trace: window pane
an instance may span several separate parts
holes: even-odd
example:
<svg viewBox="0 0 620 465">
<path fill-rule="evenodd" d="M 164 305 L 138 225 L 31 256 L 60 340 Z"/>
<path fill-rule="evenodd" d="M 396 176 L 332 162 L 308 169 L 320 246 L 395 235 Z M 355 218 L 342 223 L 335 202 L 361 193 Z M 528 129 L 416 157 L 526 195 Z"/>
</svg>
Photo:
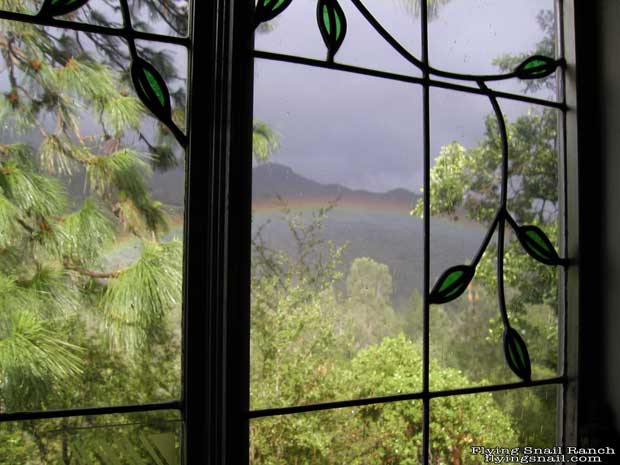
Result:
<svg viewBox="0 0 620 465">
<path fill-rule="evenodd" d="M 487 460 L 477 447 L 508 449 L 521 448 L 519 454 L 523 455 L 523 447 L 553 448 L 556 444 L 556 409 L 557 395 L 561 388 L 554 386 L 541 386 L 541 387 L 437 398 L 430 401 L 430 431 L 432 458 L 431 463 L 455 463 L 476 464 L 491 463 L 493 459 Z M 495 456 L 502 457 L 513 453 L 500 450 Z M 445 422 L 445 417 L 452 419 Z"/>
<path fill-rule="evenodd" d="M 171 0 L 167 1 L 155 0 L 127 0 L 131 11 L 133 26 L 135 30 L 175 36 L 186 36 L 188 32 L 189 13 L 191 6 L 191 0 Z"/>
<path fill-rule="evenodd" d="M 392 463 L 419 463 L 421 455 L 422 429 L 422 403 L 417 401 L 371 405 L 367 406 L 255 419 L 250 422 L 250 464 L 255 465 L 293 463 L 300 465 L 312 465 L 321 464 L 332 465 L 350 464 L 354 465 Z"/>
<path fill-rule="evenodd" d="M 276 19 L 260 24 L 255 37 L 255 48 L 259 50 L 299 56 L 320 60 L 326 60 L 326 48 L 317 24 L 316 2 L 304 0 L 292 2 Z M 340 0 L 339 4 L 343 11 L 347 24 L 345 38 L 335 60 L 340 63 L 416 76 L 421 76 L 419 69 L 410 63 L 395 51 L 372 27 L 351 2 Z M 416 1 L 384 0 L 364 1 L 365 6 L 375 17 L 407 50 L 419 59 L 421 54 L 419 9 Z"/>
<path fill-rule="evenodd" d="M 419 314 L 423 266 L 422 221 L 409 213 L 419 198 L 422 174 L 420 121 L 421 95 L 417 86 L 301 66 L 257 61 L 255 84 L 255 164 L 253 180 L 254 217 L 252 303 L 252 409 L 420 390 L 421 386 L 421 338 L 415 315 Z"/>
<path fill-rule="evenodd" d="M 149 402 L 176 399 L 180 393 L 183 182 L 183 150 L 169 130 L 156 121 L 137 97 L 130 80 L 127 44 L 119 39 L 101 48 L 97 36 L 4 21 L 3 28 L 14 34 L 11 49 L 3 48 L 0 111 L 4 145 L 0 148 L 0 314 L 0 411 L 51 409 L 85 406 Z M 158 55 L 152 63 L 172 93 L 185 90 L 185 82 L 169 76 L 170 69 L 185 69 L 186 55 L 172 53 L 169 58 Z M 154 57 L 146 49 L 158 47 L 140 42 L 138 52 L 146 61 Z M 183 100 L 172 103 L 173 115 L 181 108 L 179 125 L 183 127 Z"/>
<path fill-rule="evenodd" d="M 431 226 L 431 286 L 435 285 L 443 272 L 454 266 L 472 264 L 499 207 L 501 184 L 501 147 L 499 129 L 488 99 L 482 96 L 432 89 L 431 94 L 431 152 L 434 159 L 431 196 L 432 217 Z M 496 249 L 496 231 L 476 269 L 476 274 L 460 297 L 439 305 L 431 305 L 430 338 L 431 357 L 440 365 L 461 370 L 469 382 L 475 385 L 511 382 L 519 379 L 509 368 L 505 358 L 502 337 L 504 331 L 497 298 Z M 557 111 L 506 100 L 500 100 L 509 136 L 508 212 L 520 226 L 535 225 L 546 233 L 557 251 L 558 209 Z M 529 354 L 534 379 L 551 377 L 557 374 L 558 340 L 558 267 L 546 265 L 535 260 L 526 253 L 512 228 L 506 223 L 504 266 L 505 292 L 509 322 L 525 341 Z M 461 387 L 448 378 L 430 370 L 431 389 L 443 389 Z M 446 241 L 447 231 L 460 231 L 460 241 Z"/>
<path fill-rule="evenodd" d="M 436 19 L 429 23 L 429 57 L 431 66 L 447 71 L 471 74 L 493 74 L 511 72 L 529 56 L 540 55 L 555 58 L 555 25 L 554 0 L 522 0 L 516 1 L 494 0 L 451 0 L 441 7 Z M 555 73 L 548 78 L 541 80 L 522 81 L 515 79 L 490 83 L 490 87 L 505 91 L 521 93 L 525 89 L 531 94 L 543 98 L 555 100 Z"/>
<path fill-rule="evenodd" d="M 180 465 L 182 431 L 180 418 L 175 411 L 134 414 L 79 417 L 45 420 L 0 423 L 0 453 L 3 463 L 12 464 L 35 464 L 48 465 L 59 464 L 86 465 L 98 464 L 113 465 Z"/>
</svg>

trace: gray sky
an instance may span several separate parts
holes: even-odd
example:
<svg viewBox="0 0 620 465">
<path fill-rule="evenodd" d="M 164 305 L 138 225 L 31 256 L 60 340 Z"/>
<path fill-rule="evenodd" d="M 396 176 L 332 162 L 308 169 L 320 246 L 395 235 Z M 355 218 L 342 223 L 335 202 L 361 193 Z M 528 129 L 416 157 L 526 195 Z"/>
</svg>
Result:
<svg viewBox="0 0 620 465">
<path fill-rule="evenodd" d="M 255 67 L 254 114 L 281 134 L 281 147 L 272 160 L 290 166 L 299 173 L 321 182 L 339 183 L 352 188 L 383 191 L 399 187 L 417 191 L 422 183 L 422 95 L 420 86 L 299 65 L 257 60 Z M 497 72 L 490 62 L 500 54 L 529 52 L 544 35 L 535 20 L 539 10 L 553 8 L 553 0 L 451 0 L 429 25 L 429 50 L 432 65 L 446 70 L 473 73 Z M 437 154 L 441 146 L 456 140 L 469 147 L 475 146 L 483 135 L 484 117 L 493 110 L 485 97 L 438 89 L 431 91 L 431 154 Z M 316 0 L 295 0 L 287 10 L 277 18 L 272 32 L 256 34 L 256 49 L 323 59 L 326 52 L 316 24 Z M 339 0 L 348 21 L 347 37 L 336 58 L 337 62 L 419 76 L 418 70 L 394 52 L 366 22 L 348 0 Z M 365 4 L 390 33 L 414 54 L 420 56 L 420 22 L 396 0 L 365 0 Z M 528 112 L 528 104 L 499 102 L 509 119 Z M 519 92 L 523 89 L 517 79 L 491 86 L 498 89 Z"/>
</svg>

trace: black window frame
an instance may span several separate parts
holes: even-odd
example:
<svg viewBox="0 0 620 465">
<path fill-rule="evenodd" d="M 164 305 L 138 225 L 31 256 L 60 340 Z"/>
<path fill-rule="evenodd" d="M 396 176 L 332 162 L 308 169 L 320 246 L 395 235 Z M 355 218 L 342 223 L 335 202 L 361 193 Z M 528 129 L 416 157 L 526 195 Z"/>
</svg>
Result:
<svg viewBox="0 0 620 465">
<path fill-rule="evenodd" d="M 116 406 L 55 411 L 0 414 L 0 421 L 14 421 L 84 415 L 174 409 L 181 411 L 184 423 L 184 464 L 244 465 L 248 463 L 249 437 L 250 241 L 251 219 L 253 51 L 253 2 L 246 0 L 193 0 L 190 26 L 190 83 L 188 109 L 189 156 L 186 170 L 185 259 L 184 297 L 183 392 L 180 401 L 134 406 Z M 591 209 L 589 202 L 596 194 L 587 197 L 583 174 L 595 171 L 596 167 L 578 157 L 592 141 L 591 123 L 586 119 L 597 110 L 590 101 L 592 80 L 587 68 L 592 42 L 592 14 L 584 2 L 557 0 L 562 7 L 558 27 L 563 29 L 566 62 L 564 132 L 563 142 L 566 157 L 563 165 L 567 232 L 561 248 L 567 257 L 590 257 L 578 263 L 574 260 L 563 275 L 562 298 L 566 303 L 566 317 L 560 320 L 560 341 L 565 350 L 562 359 L 565 388 L 559 399 L 561 415 L 558 430 L 564 444 L 578 444 L 581 401 L 586 394 L 595 392 L 592 383 L 583 383 L 586 389 L 578 390 L 584 374 L 591 374 L 600 364 L 592 366 L 580 353 L 601 327 L 579 315 L 588 298 L 580 290 L 595 286 L 597 273 L 579 273 L 579 268 L 595 271 L 600 252 L 588 239 L 588 221 L 596 220 L 597 208 Z M 20 20 L 19 15 L 1 14 L 1 18 Z"/>
<path fill-rule="evenodd" d="M 250 413 L 248 402 L 249 386 L 249 270 L 250 254 L 247 246 L 251 216 L 251 150 L 247 143 L 251 137 L 252 71 L 254 57 L 266 58 L 267 54 L 253 52 L 253 38 L 247 36 L 249 30 L 253 36 L 252 18 L 253 2 L 232 0 L 234 12 L 229 36 L 232 40 L 231 82 L 238 84 L 231 97 L 231 111 L 236 117 L 231 119 L 232 140 L 245 141 L 246 152 L 229 151 L 226 157 L 230 166 L 235 168 L 229 172 L 230 187 L 236 186 L 235 192 L 228 198 L 229 226 L 235 224 L 236 228 L 228 229 L 229 247 L 224 248 L 228 253 L 228 263 L 234 262 L 240 279 L 229 279 L 227 287 L 228 295 L 232 297 L 223 308 L 226 314 L 220 322 L 235 320 L 235 326 L 220 325 L 224 338 L 242 343 L 235 347 L 224 341 L 215 350 L 222 350 L 222 359 L 229 370 L 231 361 L 238 366 L 227 378 L 229 390 L 223 389 L 215 403 L 227 406 L 229 410 L 222 412 L 222 423 L 234 424 L 220 430 L 233 435 L 222 440 L 222 458 L 229 460 L 220 463 L 233 464 L 248 464 L 248 418 L 366 404 L 364 400 L 336 402 L 332 405 L 292 407 Z M 569 257 L 570 265 L 561 272 L 560 298 L 561 314 L 558 331 L 560 342 L 559 370 L 562 374 L 554 380 L 563 387 L 558 398 L 557 432 L 559 445 L 578 445 L 579 368 L 585 360 L 579 358 L 580 336 L 579 332 L 581 295 L 579 290 L 583 285 L 577 262 L 583 219 L 579 215 L 579 204 L 583 202 L 582 189 L 575 189 L 581 180 L 578 176 L 582 161 L 577 157 L 578 147 L 583 142 L 576 129 L 585 123 L 578 120 L 577 105 L 578 90 L 577 81 L 577 53 L 581 57 L 587 50 L 576 48 L 576 36 L 584 43 L 590 42 L 588 38 L 578 32 L 587 30 L 587 25 L 575 19 L 584 7 L 573 0 L 556 0 L 556 11 L 560 53 L 565 58 L 564 79 L 560 88 L 560 96 L 564 105 L 561 121 L 562 128 L 560 169 L 563 174 L 561 183 L 561 210 L 564 216 L 562 224 L 560 250 L 562 256 Z M 478 390 L 484 392 L 503 389 L 507 386 L 490 386 Z M 387 402 L 407 399 L 406 395 L 383 398 Z M 445 395 L 458 395 L 462 390 L 455 390 Z M 230 405 L 231 394 L 239 401 Z M 426 443 L 430 433 L 425 427 Z M 431 397 L 424 395 L 423 401 L 428 402 Z M 239 218 L 245 219 L 245 225 L 238 222 Z M 218 429 L 214 427 L 212 432 L 216 437 Z M 240 108 L 235 105 L 234 96 L 237 104 L 246 105 Z M 424 325 L 429 326 L 427 314 Z M 244 74 L 235 76 L 235 70 Z M 239 230 L 246 236 L 239 236 Z M 526 385 L 536 386 L 535 382 Z M 423 5 L 422 16 L 426 9 Z"/>
</svg>

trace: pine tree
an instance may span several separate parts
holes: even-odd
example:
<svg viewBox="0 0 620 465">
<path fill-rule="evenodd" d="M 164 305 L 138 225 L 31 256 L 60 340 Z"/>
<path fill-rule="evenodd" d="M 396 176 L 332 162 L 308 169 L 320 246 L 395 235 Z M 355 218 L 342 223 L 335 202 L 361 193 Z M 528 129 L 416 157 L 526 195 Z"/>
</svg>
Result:
<svg viewBox="0 0 620 465">
<path fill-rule="evenodd" d="M 148 401 L 177 398 L 179 389 L 179 320 L 173 329 L 170 321 L 181 303 L 181 241 L 168 239 L 172 210 L 153 198 L 149 184 L 150 173 L 174 168 L 184 154 L 169 130 L 154 120 L 135 94 L 130 80 L 127 47 L 120 39 L 4 21 L 0 30 L 0 54 L 6 91 L 0 95 L 0 118 L 2 129 L 0 144 L 0 412 Z M 29 463 L 35 450 L 42 463 L 51 463 L 61 447 L 42 440 L 36 424 L 23 423 L 20 428 L 30 433 L 22 448 L 10 446 L 22 436 L 1 430 L 4 445 L 0 455 L 11 463 Z M 183 128 L 184 82 L 177 74 L 172 55 L 141 44 L 138 52 L 155 66 L 173 89 L 173 119 Z M 132 3 L 136 14 L 148 13 L 178 32 L 187 29 L 186 4 L 147 0 Z M 106 17 L 118 3 L 105 1 L 96 8 L 86 5 L 67 19 L 111 25 Z M 113 245 L 129 240 L 139 243 L 139 255 L 127 264 L 114 263 L 106 256 Z M 34 14 L 41 4 L 31 0 L 2 0 L 0 9 Z M 124 385 L 128 391 L 106 389 L 115 383 Z M 57 425 L 70 426 L 72 420 L 58 420 Z M 166 346 L 170 354 L 157 348 Z"/>
<path fill-rule="evenodd" d="M 169 239 L 171 220 L 180 213 L 154 198 L 149 182 L 152 172 L 165 172 L 181 164 L 185 154 L 171 131 L 153 117 L 137 97 L 131 82 L 127 43 L 116 37 L 49 28 L 7 20 L 0 26 L 0 52 L 6 92 L 0 95 L 0 363 L 0 412 L 146 402 L 179 398 L 180 392 L 180 308 L 182 274 L 181 241 Z M 30 463 L 34 456 L 43 463 L 70 463 L 69 433 L 59 442 L 43 432 L 53 424 L 65 432 L 82 420 L 64 419 L 39 424 L 28 423 L 0 428 L 0 457 L 12 463 Z M 188 2 L 177 1 L 135 0 L 131 4 L 134 29 L 149 31 L 154 23 L 156 31 L 179 35 L 187 33 Z M 171 92 L 173 122 L 184 128 L 185 82 L 175 55 L 146 42 L 137 42 L 138 55 L 153 65 L 165 80 Z M 87 4 L 62 19 L 119 27 L 119 2 L 104 0 Z M 277 146 L 277 136 L 265 123 L 255 123 L 255 159 L 266 159 Z M 110 248 L 129 241 L 139 244 L 139 255 L 125 264 L 109 258 Z M 33 14 L 39 10 L 39 0 L 0 0 L 0 9 Z"/>
</svg>

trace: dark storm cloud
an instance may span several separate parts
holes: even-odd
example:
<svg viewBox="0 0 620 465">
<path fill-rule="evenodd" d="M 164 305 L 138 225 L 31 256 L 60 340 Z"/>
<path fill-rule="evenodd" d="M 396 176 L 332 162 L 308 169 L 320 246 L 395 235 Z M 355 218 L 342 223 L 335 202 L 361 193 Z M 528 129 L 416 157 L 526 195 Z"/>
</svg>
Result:
<svg viewBox="0 0 620 465">
<path fill-rule="evenodd" d="M 265 121 L 282 134 L 281 148 L 272 160 L 290 166 L 299 173 L 318 181 L 338 183 L 354 188 L 382 191 L 399 187 L 417 190 L 422 182 L 422 100 L 419 86 L 294 65 L 258 60 L 256 64 L 255 89 L 255 116 Z M 429 26 L 430 55 L 433 65 L 449 70 L 472 73 L 496 72 L 490 61 L 504 53 L 529 52 L 543 36 L 535 17 L 540 10 L 554 8 L 551 0 L 453 0 L 439 9 L 439 15 Z M 485 116 L 491 112 L 489 102 L 484 97 L 434 89 L 431 98 L 431 154 L 437 154 L 441 146 L 456 140 L 471 148 L 483 137 Z M 257 49 L 324 59 L 325 50 L 316 26 L 314 0 L 297 0 L 275 23 L 272 31 L 256 35 Z M 418 71 L 388 47 L 346 0 L 341 0 L 349 23 L 347 38 L 336 59 L 341 62 L 419 76 Z M 419 21 L 395 0 L 367 0 L 367 5 L 391 33 L 411 51 L 419 56 Z M 510 104 L 503 107 L 509 119 L 527 111 L 527 105 Z M 519 82 L 508 82 L 496 86 L 502 90 L 521 91 Z"/>
</svg>

